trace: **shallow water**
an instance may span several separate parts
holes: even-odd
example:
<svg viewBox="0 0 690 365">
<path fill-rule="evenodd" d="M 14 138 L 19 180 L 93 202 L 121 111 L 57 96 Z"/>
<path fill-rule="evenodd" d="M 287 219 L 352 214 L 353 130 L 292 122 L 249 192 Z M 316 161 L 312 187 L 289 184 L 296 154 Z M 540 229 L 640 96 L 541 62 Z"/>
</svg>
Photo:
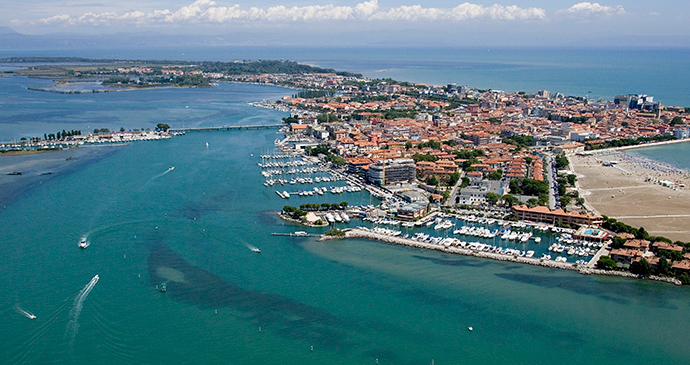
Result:
<svg viewBox="0 0 690 365">
<path fill-rule="evenodd" d="M 349 201 L 353 204 L 369 204 L 365 194 L 295 197 L 286 202 L 265 186 L 257 164 L 260 154 L 272 150 L 276 130 L 244 130 L 189 134 L 167 140 L 134 143 L 114 149 L 93 147 L 103 153 L 83 164 L 20 189 L 0 213 L 0 294 L 0 330 L 13 334 L 0 343 L 0 355 L 6 363 L 177 363 L 298 364 L 423 363 L 560 363 L 571 364 L 594 363 L 633 364 L 685 362 L 690 354 L 683 337 L 690 322 L 688 289 L 654 282 L 593 276 L 524 265 L 457 256 L 363 240 L 318 242 L 311 238 L 270 236 L 270 232 L 291 232 L 304 229 L 281 220 L 273 213 L 286 204 Z M 196 106 L 212 116 L 198 122 L 207 125 L 270 121 L 284 117 L 282 113 L 244 106 L 245 99 L 280 94 L 285 90 L 240 85 L 204 91 L 211 102 Z M 83 301 L 72 346 L 64 334 L 75 299 L 86 283 L 97 273 L 100 279 Z M 179 106 L 200 96 L 194 90 L 159 91 L 142 96 L 151 106 L 171 97 Z M 104 104 L 112 95 L 93 94 L 95 105 L 106 105 L 124 113 L 136 100 Z M 17 304 L 38 317 L 33 321 L 13 310 Z M 62 99 L 50 97 L 43 109 L 59 108 Z M 88 235 L 91 245 L 83 251 L 76 246 L 83 235 Z M 238 101 L 218 100 L 247 91 Z M 165 294 L 155 288 L 164 281 L 168 285 Z M 262 249 L 259 255 L 248 248 L 248 244 Z M 175 124 L 186 120 L 178 114 Z"/>
</svg>

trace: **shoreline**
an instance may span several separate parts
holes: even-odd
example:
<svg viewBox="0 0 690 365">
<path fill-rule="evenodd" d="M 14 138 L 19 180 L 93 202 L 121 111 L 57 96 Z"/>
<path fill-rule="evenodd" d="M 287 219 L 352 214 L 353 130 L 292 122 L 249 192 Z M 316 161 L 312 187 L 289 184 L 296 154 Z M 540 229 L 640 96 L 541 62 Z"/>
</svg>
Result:
<svg viewBox="0 0 690 365">
<path fill-rule="evenodd" d="M 597 275 L 621 277 L 657 281 L 681 286 L 683 284 L 679 280 L 672 278 L 654 276 L 644 277 L 628 272 L 601 270 L 590 266 L 591 262 L 584 265 L 580 265 L 572 263 L 563 263 L 537 258 L 530 258 L 487 252 L 483 252 L 457 247 L 448 247 L 436 245 L 399 237 L 388 236 L 369 231 L 354 228 L 356 229 L 347 229 L 345 237 L 330 237 L 322 235 L 319 241 L 331 240 L 341 238 L 354 238 L 375 240 L 391 244 L 438 251 L 447 253 L 501 261 L 505 261 L 557 269 L 575 271 L 584 275 Z"/>
<path fill-rule="evenodd" d="M 666 141 L 654 142 L 635 145 L 629 146 L 618 147 L 614 147 L 596 150 L 593 150 L 581 152 L 581 154 L 586 155 L 604 155 L 612 153 L 623 151 L 633 149 L 652 147 L 667 145 L 672 144 L 683 143 L 690 142 L 690 138 L 686 138 L 684 139 L 678 139 Z"/>
<path fill-rule="evenodd" d="M 578 178 L 576 188 L 585 200 L 586 206 L 595 212 L 614 218 L 634 227 L 643 227 L 652 235 L 666 237 L 675 241 L 690 241 L 690 212 L 687 208 L 690 204 L 690 172 L 672 165 L 635 155 L 625 153 L 629 148 L 615 150 L 610 149 L 598 154 L 577 154 L 568 156 L 570 163 L 570 170 L 574 172 Z M 663 141 L 656 145 L 688 142 L 690 140 Z M 603 163 L 617 161 L 613 166 L 604 166 Z"/>
</svg>

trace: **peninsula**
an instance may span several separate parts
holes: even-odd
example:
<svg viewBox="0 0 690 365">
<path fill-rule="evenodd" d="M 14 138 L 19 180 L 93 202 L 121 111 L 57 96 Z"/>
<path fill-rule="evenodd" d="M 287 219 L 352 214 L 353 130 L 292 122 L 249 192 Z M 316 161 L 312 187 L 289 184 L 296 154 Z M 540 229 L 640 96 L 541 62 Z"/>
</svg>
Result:
<svg viewBox="0 0 690 365">
<path fill-rule="evenodd" d="M 43 62 L 44 66 L 31 66 L 5 74 L 58 78 L 63 83 L 97 79 L 105 86 L 119 85 L 158 86 L 178 80 L 196 80 L 210 84 L 223 81 L 275 85 L 300 89 L 294 95 L 254 104 L 291 113 L 284 120 L 285 138 L 276 142 L 282 149 L 316 157 L 349 181 L 364 185 L 385 201 L 381 207 L 385 218 L 413 224 L 436 212 L 474 211 L 474 215 L 498 214 L 503 221 L 517 220 L 570 230 L 577 235 L 577 242 L 606 242 L 595 255 L 598 268 L 633 272 L 644 276 L 675 277 L 684 283 L 690 283 L 690 236 L 681 229 L 647 220 L 643 229 L 637 217 L 623 214 L 602 203 L 596 189 L 641 190 L 652 187 L 668 197 L 673 204 L 664 204 L 666 214 L 649 213 L 657 218 L 686 218 L 668 210 L 667 206 L 686 207 L 688 172 L 637 161 L 617 150 L 620 161 L 647 168 L 633 171 L 609 158 L 586 157 L 608 154 L 616 148 L 687 139 L 690 135 L 688 124 L 689 108 L 663 105 L 650 96 L 642 94 L 620 95 L 609 101 L 564 95 L 543 90 L 534 93 L 476 89 L 452 84 L 442 86 L 415 84 L 388 79 L 368 79 L 361 75 L 321 69 L 288 61 L 189 62 L 169 61 L 71 60 L 85 65 L 63 65 L 68 60 L 5 59 L 4 62 Z M 599 187 L 591 181 L 609 173 L 620 180 L 609 187 Z M 290 207 L 289 212 L 293 219 L 308 216 L 304 209 Z M 283 184 L 287 182 L 269 175 L 265 185 Z M 633 201 L 623 200 L 618 208 L 628 210 Z M 624 189 L 619 186 L 630 183 L 631 175 L 637 180 L 632 188 Z M 662 204 L 657 201 L 645 203 L 649 209 Z M 290 194 L 280 193 L 281 198 L 289 199 Z"/>
</svg>

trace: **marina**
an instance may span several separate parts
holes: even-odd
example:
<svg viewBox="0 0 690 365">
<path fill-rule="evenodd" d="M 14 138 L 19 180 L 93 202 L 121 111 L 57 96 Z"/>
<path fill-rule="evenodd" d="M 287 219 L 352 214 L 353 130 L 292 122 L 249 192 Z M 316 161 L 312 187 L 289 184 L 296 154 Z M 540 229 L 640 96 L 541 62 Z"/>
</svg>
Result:
<svg viewBox="0 0 690 365">
<path fill-rule="evenodd" d="M 547 250 L 552 244 L 576 245 L 558 240 L 565 232 L 537 224 L 520 226 L 463 212 L 434 212 L 429 222 L 440 218 L 455 224 L 451 228 L 434 230 L 435 226 L 377 216 L 378 199 L 365 192 L 290 197 L 299 204 L 350 201 L 346 210 L 330 210 L 334 223 L 326 227 L 306 227 L 280 219 L 275 215 L 287 202 L 274 193 L 305 191 L 307 187 L 347 185 L 345 181 L 277 188 L 262 186 L 266 179 L 258 173 L 257 158 L 272 146 L 276 130 L 249 130 L 236 133 L 192 133 L 159 142 L 130 144 L 92 164 L 66 170 L 43 166 L 35 172 L 26 168 L 6 168 L 5 172 L 18 170 L 37 179 L 39 171 L 56 171 L 19 198 L 8 202 L 1 216 L 7 228 L 2 254 L 11 272 L 2 272 L 2 326 L 14 332 L 0 346 L 0 352 L 7 363 L 63 363 L 90 364 L 102 361 L 104 347 L 115 362 L 168 363 L 221 363 L 224 358 L 244 364 L 267 364 L 382 363 L 451 364 L 461 362 L 494 364 L 517 363 L 682 363 L 687 357 L 682 335 L 689 322 L 684 312 L 688 299 L 682 288 L 656 282 L 586 274 L 587 270 L 555 270 L 546 265 L 574 266 L 575 256 L 562 263 L 553 258 L 568 255 Z M 116 112 L 137 118 L 140 98 L 148 105 L 167 103 L 182 110 L 189 101 L 189 90 L 154 90 L 150 92 L 84 95 L 99 100 L 116 97 Z M 358 237 L 318 242 L 317 236 L 334 227 L 344 229 L 365 226 L 375 238 Z M 472 250 L 472 243 L 526 252 L 524 256 L 477 251 L 476 255 L 457 254 L 450 250 Z M 466 242 L 469 249 L 410 240 L 416 233 Z M 453 233 L 465 226 L 497 233 L 494 238 Z M 528 240 L 501 240 L 502 229 L 533 234 Z M 94 245 L 83 251 L 74 246 L 87 231 Z M 84 286 L 97 271 L 102 279 L 87 294 Z M 37 317 L 34 321 L 11 309 L 17 303 Z M 551 254 L 552 260 L 527 265 L 529 251 L 533 251 L 532 261 Z M 401 232 L 394 237 L 376 233 L 374 227 Z M 229 105 L 227 94 L 217 103 L 211 102 L 200 105 Z M 217 153 L 217 148 L 230 145 L 234 153 Z M 383 240 L 403 240 L 411 245 L 389 244 Z M 245 241 L 261 249 L 260 255 L 245 246 Z M 150 180 L 173 165 L 172 173 Z M 640 325 L 653 335 L 639 336 Z M 67 107 L 78 111 L 88 107 L 81 104 Z M 272 115 L 265 120 L 278 120 L 286 115 Z M 242 125 L 244 114 L 232 117 Z M 76 154 L 71 164 L 83 161 Z M 284 232 L 295 236 L 270 235 Z M 159 292 L 166 282 L 166 294 Z"/>
</svg>

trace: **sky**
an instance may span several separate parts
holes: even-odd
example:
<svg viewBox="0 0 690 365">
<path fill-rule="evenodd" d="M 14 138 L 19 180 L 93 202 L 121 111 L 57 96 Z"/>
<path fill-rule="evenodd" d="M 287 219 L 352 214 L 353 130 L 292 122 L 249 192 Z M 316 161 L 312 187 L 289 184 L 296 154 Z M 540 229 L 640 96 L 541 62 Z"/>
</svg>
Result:
<svg viewBox="0 0 690 365">
<path fill-rule="evenodd" d="M 576 0 L 508 0 L 504 2 L 487 1 L 397 0 L 257 0 L 253 1 L 199 0 L 134 1 L 130 0 L 107 1 L 89 0 L 0 0 L 0 26 L 6 26 L 20 33 L 32 35 L 58 33 L 85 34 L 113 34 L 125 32 L 154 32 L 163 34 L 208 35 L 248 34 L 295 39 L 337 42 L 338 37 L 360 37 L 364 41 L 394 41 L 398 35 L 403 43 L 500 43 L 524 45 L 552 44 L 562 42 L 566 44 L 612 44 L 642 40 L 670 45 L 690 38 L 690 0 L 605 0 L 601 2 L 580 2 Z"/>
</svg>

